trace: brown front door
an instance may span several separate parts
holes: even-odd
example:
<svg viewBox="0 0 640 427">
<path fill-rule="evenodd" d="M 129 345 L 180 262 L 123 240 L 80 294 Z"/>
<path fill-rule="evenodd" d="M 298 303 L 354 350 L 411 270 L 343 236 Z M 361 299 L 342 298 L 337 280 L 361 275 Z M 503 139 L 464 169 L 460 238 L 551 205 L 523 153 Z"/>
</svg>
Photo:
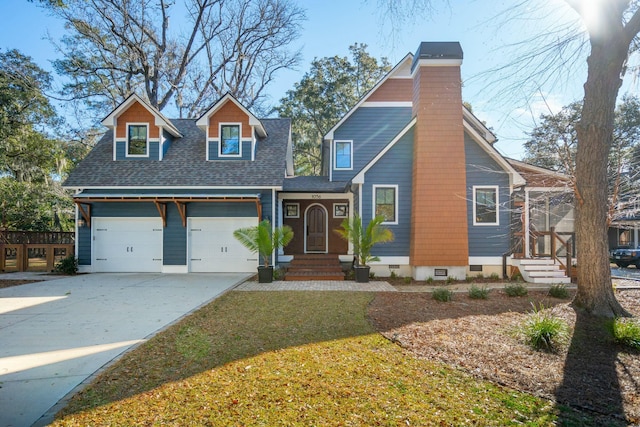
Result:
<svg viewBox="0 0 640 427">
<path fill-rule="evenodd" d="M 320 206 L 311 206 L 307 211 L 306 218 L 307 225 L 306 248 L 306 252 L 326 252 L 326 211 Z"/>
</svg>

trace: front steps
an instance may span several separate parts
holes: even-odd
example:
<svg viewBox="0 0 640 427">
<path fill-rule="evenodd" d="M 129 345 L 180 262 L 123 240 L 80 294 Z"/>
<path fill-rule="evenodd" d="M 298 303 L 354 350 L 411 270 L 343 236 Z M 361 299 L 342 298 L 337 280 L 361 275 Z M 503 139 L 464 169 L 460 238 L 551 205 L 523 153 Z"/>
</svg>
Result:
<svg viewBox="0 0 640 427">
<path fill-rule="evenodd" d="M 519 270 L 524 280 L 529 283 L 548 284 L 571 284 L 571 279 L 566 276 L 565 270 L 561 269 L 560 265 L 556 263 L 551 259 L 512 259 L 512 265 L 518 267 Z"/>
<path fill-rule="evenodd" d="M 307 281 L 312 280 L 335 281 L 344 281 L 344 273 L 337 254 L 300 254 L 295 256 L 287 268 L 285 276 L 285 281 Z"/>
</svg>

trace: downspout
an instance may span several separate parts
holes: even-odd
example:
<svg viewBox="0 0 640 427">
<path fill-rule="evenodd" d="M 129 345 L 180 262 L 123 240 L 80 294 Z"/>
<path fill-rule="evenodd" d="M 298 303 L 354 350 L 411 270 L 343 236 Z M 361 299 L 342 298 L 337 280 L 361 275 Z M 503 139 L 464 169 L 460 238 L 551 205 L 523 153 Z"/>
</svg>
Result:
<svg viewBox="0 0 640 427">
<path fill-rule="evenodd" d="M 524 218 L 525 222 L 524 226 L 525 234 L 524 232 L 525 258 L 530 258 L 530 238 L 529 209 L 529 202 L 530 204 L 529 195 L 529 190 L 525 188 L 525 195 Z"/>
<path fill-rule="evenodd" d="M 276 215 L 276 189 L 272 187 L 272 212 L 271 216 L 272 220 L 272 234 L 275 230 L 276 222 L 275 223 Z M 272 265 L 275 266 L 277 257 L 276 251 L 275 250 L 272 254 Z"/>
</svg>

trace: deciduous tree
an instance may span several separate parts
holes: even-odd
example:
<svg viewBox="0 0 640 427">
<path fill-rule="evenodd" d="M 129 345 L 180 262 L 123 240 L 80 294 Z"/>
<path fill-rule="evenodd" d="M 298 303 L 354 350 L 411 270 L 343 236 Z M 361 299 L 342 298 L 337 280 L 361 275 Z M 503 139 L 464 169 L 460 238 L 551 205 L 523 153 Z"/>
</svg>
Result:
<svg viewBox="0 0 640 427">
<path fill-rule="evenodd" d="M 62 91 L 66 96 L 83 101 L 96 110 L 98 115 L 110 110 L 134 91 L 143 96 L 154 106 L 161 110 L 173 103 L 181 117 L 195 117 L 224 93 L 230 92 L 248 107 L 255 107 L 264 97 L 264 90 L 279 70 L 296 66 L 300 53 L 292 49 L 305 13 L 290 0 L 160 0 L 65 0 L 41 2 L 50 10 L 65 21 L 69 32 L 56 47 L 64 57 L 54 63 L 56 70 L 69 79 Z"/>
<path fill-rule="evenodd" d="M 281 116 L 292 118 L 292 129 L 294 145 L 294 160 L 297 175 L 318 175 L 321 171 L 321 145 L 323 137 L 347 111 L 392 68 L 386 58 L 378 60 L 366 52 L 367 45 L 357 43 L 349 47 L 350 57 L 333 56 L 313 60 L 311 68 L 295 86 L 293 90 L 289 90 L 277 110 Z"/>
</svg>

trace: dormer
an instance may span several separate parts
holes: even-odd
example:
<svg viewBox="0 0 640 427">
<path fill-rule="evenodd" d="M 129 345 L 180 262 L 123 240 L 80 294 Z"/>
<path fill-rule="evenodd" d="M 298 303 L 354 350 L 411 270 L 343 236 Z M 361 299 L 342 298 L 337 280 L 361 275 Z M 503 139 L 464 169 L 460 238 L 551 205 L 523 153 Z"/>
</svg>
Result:
<svg viewBox="0 0 640 427">
<path fill-rule="evenodd" d="M 256 146 L 256 137 L 265 138 L 267 135 L 262 123 L 237 100 L 231 94 L 227 93 L 208 110 L 196 121 L 196 125 L 204 131 L 206 136 L 206 161 L 225 160 L 255 160 Z"/>
<path fill-rule="evenodd" d="M 132 94 L 106 117 L 101 123 L 113 131 L 113 161 L 128 160 L 154 160 L 161 161 L 166 153 L 170 144 L 174 138 L 181 138 L 182 136 L 175 126 L 155 108 L 151 106 L 136 94 Z"/>
</svg>

